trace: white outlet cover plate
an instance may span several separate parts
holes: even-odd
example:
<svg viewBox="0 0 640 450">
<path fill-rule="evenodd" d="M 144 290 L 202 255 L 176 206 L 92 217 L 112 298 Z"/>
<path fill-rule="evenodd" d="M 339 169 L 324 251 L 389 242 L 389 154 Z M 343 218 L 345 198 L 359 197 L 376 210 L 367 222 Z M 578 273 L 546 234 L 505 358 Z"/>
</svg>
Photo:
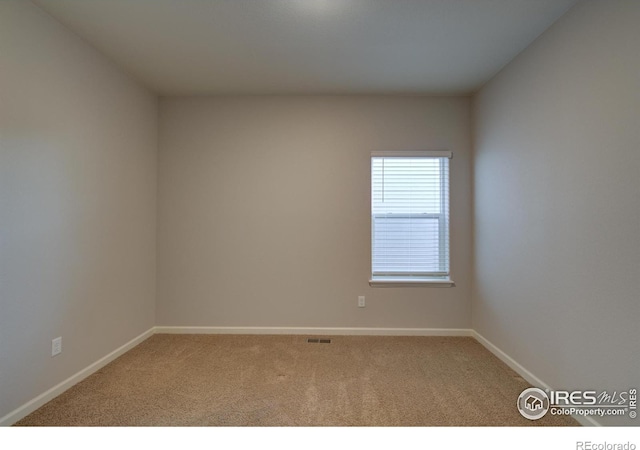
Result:
<svg viewBox="0 0 640 450">
<path fill-rule="evenodd" d="M 62 339 L 63 338 L 59 337 L 52 340 L 52 356 L 56 356 L 62 352 Z"/>
</svg>

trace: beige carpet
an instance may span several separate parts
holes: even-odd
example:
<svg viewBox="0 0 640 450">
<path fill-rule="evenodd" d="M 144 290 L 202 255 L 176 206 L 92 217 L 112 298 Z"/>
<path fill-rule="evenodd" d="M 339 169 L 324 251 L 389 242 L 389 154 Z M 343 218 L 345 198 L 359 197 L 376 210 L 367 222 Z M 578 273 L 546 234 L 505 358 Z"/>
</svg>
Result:
<svg viewBox="0 0 640 450">
<path fill-rule="evenodd" d="M 548 415 L 537 421 L 530 421 L 520 416 L 516 408 L 517 397 L 528 384 L 472 338 L 454 337 L 388 337 L 332 336 L 332 343 L 307 343 L 307 336 L 169 335 L 155 335 L 22 420 L 16 425 L 55 426 L 530 426 L 579 425 L 574 420 Z"/>
</svg>

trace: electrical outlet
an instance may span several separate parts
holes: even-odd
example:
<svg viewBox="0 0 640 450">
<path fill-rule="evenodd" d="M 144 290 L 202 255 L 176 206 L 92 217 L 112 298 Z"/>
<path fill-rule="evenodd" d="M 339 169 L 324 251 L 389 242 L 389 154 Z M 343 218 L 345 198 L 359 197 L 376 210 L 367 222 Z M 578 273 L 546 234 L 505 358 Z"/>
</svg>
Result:
<svg viewBox="0 0 640 450">
<path fill-rule="evenodd" d="M 58 337 L 52 340 L 52 348 L 51 353 L 52 357 L 57 355 L 61 353 L 62 351 L 62 337 Z"/>
<path fill-rule="evenodd" d="M 358 299 L 358 307 L 363 308 L 365 307 L 365 296 L 359 296 Z"/>
</svg>

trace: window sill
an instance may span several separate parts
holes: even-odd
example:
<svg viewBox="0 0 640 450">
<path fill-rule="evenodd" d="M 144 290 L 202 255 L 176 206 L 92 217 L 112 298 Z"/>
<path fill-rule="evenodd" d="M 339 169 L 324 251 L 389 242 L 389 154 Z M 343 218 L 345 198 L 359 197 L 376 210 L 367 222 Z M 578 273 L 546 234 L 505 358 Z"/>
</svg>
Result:
<svg viewBox="0 0 640 450">
<path fill-rule="evenodd" d="M 451 287 L 455 287 L 455 281 L 448 279 L 417 279 L 377 278 L 375 279 L 370 279 L 368 284 L 372 287 L 445 287 L 443 288 Z"/>
</svg>

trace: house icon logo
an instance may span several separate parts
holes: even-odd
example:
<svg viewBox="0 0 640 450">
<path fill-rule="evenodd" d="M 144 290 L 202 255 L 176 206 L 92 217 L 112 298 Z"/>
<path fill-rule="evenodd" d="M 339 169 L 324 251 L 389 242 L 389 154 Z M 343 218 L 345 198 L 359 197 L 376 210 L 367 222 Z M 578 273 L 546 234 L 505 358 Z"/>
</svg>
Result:
<svg viewBox="0 0 640 450">
<path fill-rule="evenodd" d="M 533 395 L 530 395 L 526 398 L 525 403 L 525 408 L 532 412 L 534 412 L 538 410 L 543 408 L 543 404 L 541 400 Z"/>
<path fill-rule="evenodd" d="M 548 411 L 550 402 L 546 393 L 538 388 L 527 388 L 522 392 L 518 398 L 517 405 L 519 411 L 522 416 L 530 420 L 536 420 L 542 418 Z"/>
</svg>

